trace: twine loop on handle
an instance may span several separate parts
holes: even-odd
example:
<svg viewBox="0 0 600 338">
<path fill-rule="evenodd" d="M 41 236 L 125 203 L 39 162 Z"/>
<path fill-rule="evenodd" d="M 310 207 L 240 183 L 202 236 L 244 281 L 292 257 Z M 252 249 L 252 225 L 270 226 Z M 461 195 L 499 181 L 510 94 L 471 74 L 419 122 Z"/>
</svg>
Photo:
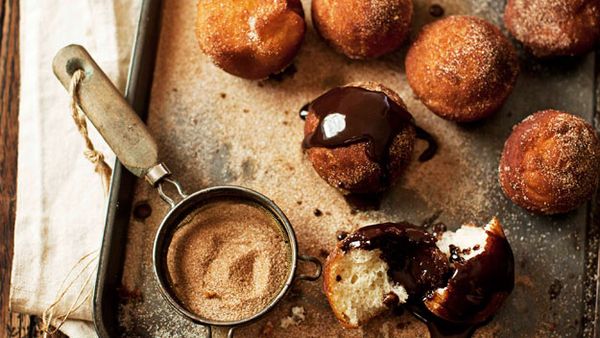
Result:
<svg viewBox="0 0 600 338">
<path fill-rule="evenodd" d="M 71 97 L 71 115 L 85 143 L 85 149 L 84 154 L 87 159 L 95 165 L 95 170 L 101 177 L 103 186 L 105 190 L 105 194 L 108 194 L 112 170 L 104 160 L 104 156 L 100 151 L 96 150 L 89 136 L 87 125 L 86 117 L 79 107 L 79 98 L 78 89 L 79 85 L 86 75 L 83 70 L 79 69 L 73 73 L 69 87 L 69 93 Z"/>
</svg>

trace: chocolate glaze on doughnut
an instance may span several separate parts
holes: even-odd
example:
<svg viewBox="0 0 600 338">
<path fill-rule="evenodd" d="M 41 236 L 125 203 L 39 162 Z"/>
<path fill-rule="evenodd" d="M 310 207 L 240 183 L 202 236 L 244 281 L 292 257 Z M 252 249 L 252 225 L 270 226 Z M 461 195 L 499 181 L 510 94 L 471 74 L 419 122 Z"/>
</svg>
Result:
<svg viewBox="0 0 600 338">
<path fill-rule="evenodd" d="M 306 104 L 302 106 L 298 113 L 300 118 L 303 120 L 305 120 L 309 112 L 308 110 L 309 108 L 310 103 L 306 103 Z"/>
<path fill-rule="evenodd" d="M 316 114 L 319 119 L 319 124 L 316 130 L 305 137 L 303 143 L 303 148 L 320 147 L 332 148 L 368 140 L 367 154 L 371 159 L 384 165 L 389 146 L 393 138 L 406 123 L 413 123 L 413 117 L 405 108 L 400 106 L 381 92 L 371 91 L 357 87 L 337 87 L 320 96 L 309 105 L 309 110 Z"/>
<path fill-rule="evenodd" d="M 433 136 L 425 130 L 415 124 L 416 133 L 416 137 L 425 141 L 429 144 L 427 147 L 421 154 L 418 158 L 420 162 L 425 162 L 429 160 L 434 157 L 437 152 L 438 146 L 437 142 Z M 308 114 L 311 103 L 307 103 L 302 106 L 298 113 L 300 118 L 303 120 L 305 120 Z M 415 122 L 413 121 L 411 115 L 411 121 Z"/>
<path fill-rule="evenodd" d="M 458 259 L 452 262 L 440 250 L 436 245 L 437 238 L 423 229 L 406 222 L 377 224 L 363 227 L 346 236 L 338 243 L 338 247 L 346 252 L 355 249 L 371 250 L 378 249 L 382 252 L 381 257 L 389 266 L 388 275 L 395 282 L 404 286 L 409 296 L 408 301 L 405 305 L 417 318 L 426 323 L 433 338 L 457 338 L 470 337 L 477 327 L 483 324 L 493 316 L 514 286 L 514 258 L 511 248 L 500 227 L 486 228 L 487 238 L 484 250 L 479 254 L 469 259 Z M 439 292 L 442 287 L 445 291 Z"/>
<path fill-rule="evenodd" d="M 433 137 L 416 125 L 400 96 L 389 88 L 375 82 L 364 82 L 331 89 L 300 109 L 299 117 L 305 119 L 303 147 L 316 172 L 330 185 L 341 190 L 345 194 L 358 195 L 350 197 L 359 203 L 349 202 L 355 210 L 377 209 L 378 194 L 384 191 L 399 178 L 413 157 L 415 138 L 425 139 L 430 145 L 419 159 L 423 161 L 429 160 L 435 153 L 437 146 Z"/>
<path fill-rule="evenodd" d="M 362 82 L 332 89 L 317 98 L 308 105 L 304 127 L 304 136 L 303 147 L 316 172 L 330 185 L 345 193 L 374 195 L 383 191 L 399 178 L 412 159 L 416 133 L 412 117 L 406 110 L 404 103 L 398 94 L 380 84 L 371 82 Z"/>
<path fill-rule="evenodd" d="M 452 262 L 454 272 L 447 285 L 444 292 L 434 292 L 425 302 L 426 307 L 435 312 L 436 316 L 453 323 L 480 324 L 491 318 L 498 309 L 506 297 L 514 289 L 514 259 L 512 250 L 503 232 L 497 228 L 486 228 L 487 239 L 483 250 L 473 257 L 465 260 L 458 253 L 458 258 Z"/>
<path fill-rule="evenodd" d="M 432 235 L 420 228 L 405 222 L 400 223 L 386 223 L 367 226 L 359 229 L 345 238 L 341 243 L 341 250 L 346 251 L 357 248 L 368 250 L 378 249 L 382 251 L 381 258 L 389 264 L 388 275 L 392 280 L 404 286 L 410 297 L 421 298 L 426 291 L 444 286 L 450 276 L 451 269 L 446 257 L 435 244 L 436 240 Z"/>
</svg>

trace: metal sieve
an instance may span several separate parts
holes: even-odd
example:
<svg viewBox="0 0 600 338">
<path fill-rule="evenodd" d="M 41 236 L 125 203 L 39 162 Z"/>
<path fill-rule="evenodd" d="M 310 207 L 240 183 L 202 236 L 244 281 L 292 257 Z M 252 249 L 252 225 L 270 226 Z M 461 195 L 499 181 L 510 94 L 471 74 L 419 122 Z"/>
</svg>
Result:
<svg viewBox="0 0 600 338">
<path fill-rule="evenodd" d="M 206 326 L 210 337 L 225 335 L 232 338 L 235 328 L 257 320 L 271 310 L 286 294 L 295 280 L 303 280 L 314 281 L 320 277 L 322 268 L 320 261 L 315 257 L 298 254 L 297 242 L 293 228 L 286 216 L 276 204 L 264 195 L 250 189 L 238 186 L 217 186 L 198 191 L 188 195 L 177 181 L 171 178 L 171 173 L 164 163 L 159 161 L 158 147 L 145 125 L 83 47 L 76 45 L 69 45 L 58 52 L 53 61 L 53 72 L 67 90 L 73 75 L 77 70 L 82 70 L 85 75 L 79 87 L 79 106 L 103 137 L 125 167 L 138 177 L 142 177 L 151 185 L 157 189 L 160 196 L 171 207 L 160 224 L 154 243 L 153 252 L 153 262 L 154 272 L 162 294 L 168 303 L 179 313 L 193 322 Z M 274 218 L 284 239 L 288 249 L 290 262 L 287 276 L 280 290 L 264 308 L 250 317 L 234 321 L 221 321 L 204 318 L 188 310 L 176 296 L 169 281 L 167 265 L 167 250 L 175 231 L 183 218 L 192 211 L 214 201 L 225 199 L 244 200 L 258 205 Z M 300 274 L 296 275 L 298 260 L 314 263 L 316 269 L 312 275 Z M 177 196 L 171 196 L 164 190 L 168 184 L 176 191 Z"/>
</svg>

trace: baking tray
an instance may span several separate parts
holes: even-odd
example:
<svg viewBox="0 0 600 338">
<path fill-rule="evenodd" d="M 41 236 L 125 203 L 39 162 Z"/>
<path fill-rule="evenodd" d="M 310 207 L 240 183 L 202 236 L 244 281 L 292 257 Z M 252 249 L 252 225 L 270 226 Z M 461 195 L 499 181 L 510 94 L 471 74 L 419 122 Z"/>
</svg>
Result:
<svg viewBox="0 0 600 338">
<path fill-rule="evenodd" d="M 297 233 L 300 252 L 324 258 L 335 243 L 335 232 L 377 222 L 406 220 L 420 225 L 434 217 L 454 228 L 467 221 L 485 222 L 495 214 L 502 220 L 516 256 L 516 283 L 514 291 L 492 322 L 477 331 L 475 336 L 520 337 L 543 337 L 598 336 L 598 199 L 568 214 L 549 218 L 528 214 L 504 198 L 497 184 L 497 165 L 502 146 L 513 125 L 532 112 L 546 108 L 565 109 L 597 123 L 597 52 L 582 57 L 539 62 L 520 50 L 521 72 L 515 89 L 504 108 L 491 118 L 474 124 L 459 125 L 437 118 L 413 97 L 404 77 L 403 62 L 406 48 L 377 60 L 351 61 L 331 50 L 317 37 L 310 22 L 310 1 L 303 1 L 307 20 L 307 37 L 293 68 L 280 76 L 260 82 L 237 79 L 217 69 L 198 50 L 193 35 L 196 0 L 144 0 L 142 8 L 126 93 L 127 99 L 146 120 L 157 141 L 164 160 L 189 192 L 217 184 L 243 184 L 269 195 L 289 217 Z M 399 92 L 420 125 L 435 135 L 440 143 L 439 154 L 429 162 L 413 162 L 402 180 L 384 197 L 380 211 L 353 212 L 340 195 L 318 177 L 300 150 L 303 122 L 296 117 L 298 108 L 330 87 L 364 79 L 379 81 Z M 153 189 L 124 170 L 117 161 L 114 171 L 94 300 L 94 320 L 99 336 L 145 336 L 174 337 L 203 336 L 204 329 L 176 315 L 161 297 L 151 269 L 151 246 L 159 221 L 167 209 Z M 236 331 L 238 337 L 311 337 L 427 337 L 427 328 L 409 314 L 381 316 L 360 330 L 343 330 L 333 317 L 318 283 L 298 283 L 284 301 L 262 320 Z M 474 14 L 500 26 L 504 1 L 437 0 L 449 14 Z M 413 36 L 424 23 L 433 20 L 427 10 L 433 1 L 415 0 Z M 300 324 L 282 328 L 281 323 L 294 306 L 304 308 L 306 318 Z M 416 152 L 425 146 L 419 143 Z"/>
</svg>

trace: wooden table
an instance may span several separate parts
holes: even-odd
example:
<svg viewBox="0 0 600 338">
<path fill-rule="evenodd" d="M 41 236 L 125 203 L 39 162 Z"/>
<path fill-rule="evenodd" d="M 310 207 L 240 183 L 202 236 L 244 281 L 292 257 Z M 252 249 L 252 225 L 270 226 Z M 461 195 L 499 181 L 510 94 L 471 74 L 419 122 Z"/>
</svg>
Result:
<svg viewBox="0 0 600 338">
<path fill-rule="evenodd" d="M 9 312 L 9 292 L 11 265 L 13 250 L 13 236 L 16 202 L 17 152 L 18 134 L 19 82 L 20 71 L 19 66 L 19 0 L 3 0 L 0 9 L 0 24 L 2 31 L 0 38 L 0 192 L 0 337 L 10 337 L 35 336 L 37 331 L 36 327 L 37 319 L 21 314 L 13 314 Z"/>
</svg>

